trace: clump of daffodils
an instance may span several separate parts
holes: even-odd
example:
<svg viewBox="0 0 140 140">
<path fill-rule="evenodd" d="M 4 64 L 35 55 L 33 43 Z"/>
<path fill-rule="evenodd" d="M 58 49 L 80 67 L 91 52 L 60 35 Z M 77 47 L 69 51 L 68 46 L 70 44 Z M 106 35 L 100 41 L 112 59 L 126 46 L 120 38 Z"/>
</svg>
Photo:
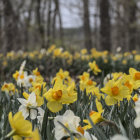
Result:
<svg viewBox="0 0 140 140">
<path fill-rule="evenodd" d="M 73 89 L 75 88 L 75 84 L 74 83 L 69 86 L 65 85 L 62 79 L 58 78 L 55 81 L 53 88 L 50 88 L 44 95 L 44 96 L 48 102 L 47 104 L 47 108 L 48 107 L 50 111 L 54 112 L 58 112 L 59 111 L 63 108 L 63 104 L 69 104 L 75 102 L 77 99 L 77 92 Z"/>
<path fill-rule="evenodd" d="M 28 72 L 26 71 L 24 71 L 24 66 L 25 68 L 26 61 L 24 61 L 21 65 L 20 70 L 15 72 L 13 75 L 14 79 L 17 81 L 17 85 L 21 87 L 25 87 L 26 88 L 31 87 L 31 84 L 34 80 L 35 82 L 35 76 L 33 75 L 28 75 Z"/>
<path fill-rule="evenodd" d="M 99 99 L 102 98 L 100 97 L 104 95 L 100 93 L 99 89 L 96 85 L 97 83 L 90 78 L 90 74 L 86 72 L 83 73 L 83 74 L 79 76 L 80 82 L 78 83 L 80 83 L 79 87 L 80 85 L 80 90 L 83 91 L 87 90 L 86 91 L 87 95 L 91 94 L 94 95 Z"/>
</svg>

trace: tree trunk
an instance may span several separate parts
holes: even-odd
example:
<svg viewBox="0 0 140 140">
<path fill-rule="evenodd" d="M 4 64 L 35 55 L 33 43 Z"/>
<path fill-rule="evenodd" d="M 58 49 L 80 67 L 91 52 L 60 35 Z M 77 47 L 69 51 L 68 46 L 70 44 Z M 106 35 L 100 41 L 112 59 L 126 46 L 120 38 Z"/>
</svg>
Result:
<svg viewBox="0 0 140 140">
<path fill-rule="evenodd" d="M 109 0 L 100 0 L 100 43 L 102 50 L 106 50 L 111 51 L 111 40 L 110 35 L 111 25 L 110 21 L 109 8 L 110 7 Z"/>
<path fill-rule="evenodd" d="M 83 11 L 84 9 L 83 13 L 84 11 L 83 18 L 84 28 L 84 32 L 85 46 L 86 47 L 89 52 L 92 47 L 92 41 L 91 37 L 92 39 L 91 34 L 90 22 L 89 15 L 89 0 L 83 0 Z"/>
<path fill-rule="evenodd" d="M 17 35 L 17 34 L 14 33 L 17 31 L 17 25 L 16 27 L 17 22 L 16 24 L 17 21 L 15 20 L 15 16 L 12 5 L 10 1 L 11 0 L 2 0 L 4 8 L 4 23 L 5 39 L 5 43 L 4 48 L 5 46 L 5 51 L 10 51 L 14 49 L 15 45 L 15 39 Z"/>
<path fill-rule="evenodd" d="M 129 2 L 129 50 L 131 51 L 136 49 L 136 37 L 137 27 L 136 23 L 137 19 L 136 18 L 137 6 L 135 0 L 131 0 L 133 1 Z"/>
<path fill-rule="evenodd" d="M 25 22 L 25 47 L 26 45 L 25 50 L 28 48 L 30 38 L 29 37 L 30 27 L 31 17 L 32 9 L 34 4 L 34 0 L 31 0 L 31 1 L 28 11 L 28 16 Z"/>
<path fill-rule="evenodd" d="M 37 21 L 38 30 L 40 34 L 41 42 L 41 47 L 44 47 L 45 46 L 45 42 L 43 41 L 45 41 L 44 36 L 44 30 L 43 26 L 41 22 L 41 0 L 37 0 L 36 13 L 36 23 Z"/>
<path fill-rule="evenodd" d="M 52 1 L 50 0 L 48 0 L 48 7 L 47 20 L 47 40 L 46 49 L 50 46 L 51 38 L 51 11 Z"/>
</svg>

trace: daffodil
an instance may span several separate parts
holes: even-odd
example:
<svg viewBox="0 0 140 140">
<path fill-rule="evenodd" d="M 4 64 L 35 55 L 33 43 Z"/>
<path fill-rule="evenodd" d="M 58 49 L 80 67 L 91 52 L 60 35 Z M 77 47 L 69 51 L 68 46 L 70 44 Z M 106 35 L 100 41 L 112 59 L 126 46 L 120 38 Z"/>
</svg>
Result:
<svg viewBox="0 0 140 140">
<path fill-rule="evenodd" d="M 123 79 L 122 77 L 124 85 L 129 88 L 130 92 L 132 93 L 133 90 L 135 89 L 135 90 L 139 88 L 140 86 L 140 81 L 135 81 L 131 75 L 128 75 L 124 74 Z"/>
<path fill-rule="evenodd" d="M 17 85 L 21 87 L 21 86 L 27 88 L 31 87 L 32 82 L 36 81 L 35 80 L 35 76 L 33 75 L 27 75 L 29 74 L 25 71 L 24 70 L 24 66 L 25 68 L 26 61 L 25 61 L 21 64 L 20 69 L 20 70 L 15 72 L 13 75 L 13 76 L 17 82 Z"/>
<path fill-rule="evenodd" d="M 63 137 L 68 136 L 69 136 L 69 134 L 61 124 L 58 123 L 60 122 L 67 128 L 72 132 L 70 133 L 78 133 L 79 130 L 80 131 L 83 133 L 84 133 L 84 130 L 83 129 L 79 127 L 80 119 L 79 117 L 75 116 L 73 112 L 71 110 L 67 110 L 62 116 L 59 115 L 55 117 L 54 121 L 55 129 L 54 127 L 55 132 L 55 136 L 56 140 L 61 140 Z M 78 131 L 77 130 L 78 128 Z"/>
<path fill-rule="evenodd" d="M 30 137 L 32 133 L 32 126 L 31 122 L 30 122 L 26 120 L 24 120 L 24 118 L 22 114 L 22 112 L 18 112 L 13 116 L 12 117 L 12 112 L 10 112 L 8 116 L 9 122 L 12 129 L 12 131 L 6 136 L 9 137 L 13 136 L 14 138 L 14 140 L 18 139 L 16 138 L 26 137 Z"/>
<path fill-rule="evenodd" d="M 129 71 L 129 73 L 132 77 L 134 81 L 136 81 L 140 82 L 140 72 L 133 68 L 130 68 Z"/>
<path fill-rule="evenodd" d="M 43 95 L 47 90 L 46 89 L 46 82 L 32 82 L 32 87 L 29 88 L 30 93 L 31 92 L 35 92 L 37 96 L 38 95 L 41 95 L 41 91 Z"/>
<path fill-rule="evenodd" d="M 89 80 L 90 76 L 91 75 L 87 72 L 84 72 L 82 75 L 78 76 L 80 80 L 81 81 L 85 81 Z"/>
<path fill-rule="evenodd" d="M 86 92 L 87 90 L 87 89 L 91 88 L 96 85 L 96 82 L 92 81 L 90 78 L 90 77 L 89 73 L 85 72 L 84 71 L 83 75 L 81 75 L 79 76 L 80 80 L 80 88 L 83 92 L 86 88 Z"/>
<path fill-rule="evenodd" d="M 36 97 L 37 106 L 40 106 L 44 104 L 44 97 L 40 96 L 37 92 L 35 93 Z M 28 99 L 30 95 L 31 94 L 26 93 L 28 92 L 23 92 L 23 95 L 26 100 L 28 100 Z"/>
<path fill-rule="evenodd" d="M 134 89 L 138 89 L 140 86 L 140 72 L 134 69 L 135 68 L 131 68 L 130 67 L 129 72 L 131 78 L 131 82 L 133 86 Z"/>
<path fill-rule="evenodd" d="M 60 68 L 59 72 L 56 73 L 56 77 L 53 78 L 52 83 L 52 84 L 58 79 L 59 79 L 63 80 L 66 85 L 70 85 L 72 81 L 71 77 L 69 76 L 69 72 L 68 71 L 64 71 L 61 69 Z"/>
<path fill-rule="evenodd" d="M 15 93 L 16 89 L 14 84 L 12 83 L 4 83 L 1 89 L 3 91 L 11 95 L 13 95 Z"/>
<path fill-rule="evenodd" d="M 102 106 L 100 102 L 96 99 L 96 105 L 97 111 L 91 111 L 89 114 L 90 117 L 94 124 L 98 123 L 104 120 L 102 116 L 103 111 L 104 111 L 102 108 Z M 88 124 L 83 127 L 85 130 L 92 128 L 92 126 L 89 121 L 90 120 L 84 120 L 84 123 Z"/>
<path fill-rule="evenodd" d="M 87 95 L 89 95 L 91 93 L 93 95 L 95 95 L 99 100 L 101 96 L 103 96 L 100 92 L 98 87 L 96 87 L 96 85 L 97 83 L 90 79 L 90 77 L 89 73 L 85 72 L 84 71 L 83 75 L 81 75 L 79 76 L 80 80 L 79 84 L 80 82 L 80 90 L 82 91 L 86 90 Z"/>
<path fill-rule="evenodd" d="M 100 90 L 108 95 L 106 96 L 105 101 L 107 105 L 112 105 L 116 104 L 116 103 L 121 101 L 125 98 L 129 98 L 130 96 L 130 92 L 129 88 L 123 85 L 122 80 L 123 79 L 120 79 L 116 81 L 113 79 L 114 80 L 109 80 L 108 84 L 107 82 L 105 86 L 105 87 Z"/>
<path fill-rule="evenodd" d="M 67 104 L 72 103 L 77 99 L 77 96 L 75 96 L 75 92 L 70 93 L 69 91 L 70 91 L 74 88 L 72 87 L 68 88 L 64 83 L 63 85 L 63 80 L 62 80 L 58 78 L 55 82 L 54 86 L 52 87 L 54 88 L 50 88 L 44 95 L 44 96 L 47 100 L 48 101 L 47 106 L 52 112 L 57 112 L 61 110 L 63 106 L 63 104 Z M 74 99 L 72 95 L 74 95 L 75 98 Z"/>
<path fill-rule="evenodd" d="M 93 63 L 89 62 L 89 66 L 91 70 L 92 70 L 95 75 L 97 75 L 100 71 L 101 73 L 101 69 L 99 69 L 98 65 L 96 63 L 96 61 L 91 62 Z"/>
<path fill-rule="evenodd" d="M 35 76 L 35 82 L 38 83 L 42 83 L 44 80 L 44 78 L 43 78 L 38 70 L 38 68 L 37 68 L 32 71 L 34 76 Z"/>
<path fill-rule="evenodd" d="M 35 119 L 37 116 L 37 111 L 39 107 L 37 106 L 36 97 L 35 93 L 33 91 L 28 98 L 27 100 L 22 98 L 18 98 L 18 100 L 21 104 L 20 108 L 19 106 L 19 111 L 21 111 L 22 112 L 25 119 L 30 115 L 31 120 L 32 119 Z"/>
</svg>

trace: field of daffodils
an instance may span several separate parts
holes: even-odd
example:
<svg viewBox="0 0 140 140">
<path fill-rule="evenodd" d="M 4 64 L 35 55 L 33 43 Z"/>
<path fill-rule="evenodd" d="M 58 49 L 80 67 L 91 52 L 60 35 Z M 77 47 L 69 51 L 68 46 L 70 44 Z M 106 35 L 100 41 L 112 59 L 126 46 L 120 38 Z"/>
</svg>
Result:
<svg viewBox="0 0 140 140">
<path fill-rule="evenodd" d="M 93 49 L 88 52 L 85 48 L 79 52 L 71 53 L 53 45 L 47 50 L 43 49 L 38 51 L 28 52 L 19 51 L 17 52 L 12 51 L 4 55 L 0 53 L 0 87 L 0 140 L 131 140 L 140 139 L 140 53 L 136 51 L 121 53 L 119 49 L 113 54 L 106 51 L 100 52 L 93 48 Z"/>
</svg>

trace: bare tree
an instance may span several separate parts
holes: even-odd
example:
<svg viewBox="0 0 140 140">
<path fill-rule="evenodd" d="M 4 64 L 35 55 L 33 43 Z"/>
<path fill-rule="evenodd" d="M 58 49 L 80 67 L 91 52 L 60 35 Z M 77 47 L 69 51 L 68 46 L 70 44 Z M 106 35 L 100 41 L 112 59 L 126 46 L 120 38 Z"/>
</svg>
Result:
<svg viewBox="0 0 140 140">
<path fill-rule="evenodd" d="M 15 18 L 15 14 L 11 3 L 10 0 L 2 0 L 4 8 L 4 23 L 5 39 L 5 47 L 4 45 L 5 49 L 3 50 L 7 51 L 11 51 L 14 47 L 15 43 L 15 33 L 17 30 L 17 19 Z"/>
<path fill-rule="evenodd" d="M 45 47 L 45 37 L 44 34 L 45 36 L 44 32 L 44 28 L 41 21 L 43 21 L 40 19 L 44 18 L 40 16 L 42 15 L 41 12 L 41 0 L 37 0 L 36 7 L 36 21 L 39 33 L 40 33 L 41 42 L 41 46 L 44 47 Z"/>
<path fill-rule="evenodd" d="M 51 40 L 51 18 L 52 10 L 51 12 L 52 4 L 52 0 L 48 0 L 48 5 L 47 10 L 48 8 L 47 15 L 47 41 L 46 48 L 48 48 L 50 44 Z"/>
<path fill-rule="evenodd" d="M 56 26 L 56 22 L 58 18 L 59 28 L 59 34 L 60 38 L 59 38 L 61 42 L 62 46 L 63 44 L 63 32 L 62 23 L 62 19 L 60 9 L 60 4 L 59 0 L 53 0 L 55 7 L 53 16 L 52 25 L 52 37 L 54 41 L 52 42 L 55 42 L 56 36 L 56 29 L 57 31 Z"/>
<path fill-rule="evenodd" d="M 85 47 L 89 50 L 92 48 L 92 44 L 91 33 L 90 23 L 89 14 L 89 0 L 83 0 L 83 14 L 84 12 L 83 16 L 84 34 L 85 43 Z"/>
<path fill-rule="evenodd" d="M 136 40 L 137 26 L 137 16 L 136 18 L 137 8 L 136 1 L 135 0 L 131 0 L 129 3 L 128 1 L 129 5 L 129 9 L 128 7 L 129 11 L 129 18 L 128 16 L 129 20 L 128 19 L 129 22 L 129 50 L 135 50 L 136 48 Z"/>
</svg>

